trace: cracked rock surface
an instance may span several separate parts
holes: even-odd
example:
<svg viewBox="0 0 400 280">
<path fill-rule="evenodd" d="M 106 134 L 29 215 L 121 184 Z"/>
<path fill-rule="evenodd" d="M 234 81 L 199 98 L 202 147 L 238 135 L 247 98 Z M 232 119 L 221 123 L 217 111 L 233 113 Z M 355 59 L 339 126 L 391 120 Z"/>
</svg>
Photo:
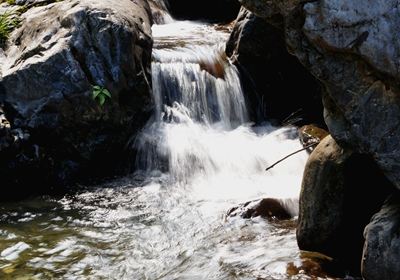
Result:
<svg viewBox="0 0 400 280">
<path fill-rule="evenodd" d="M 274 24 L 280 25 L 284 34 L 288 50 L 297 57 L 300 61 L 324 86 L 323 102 L 325 110 L 324 115 L 325 121 L 333 137 L 341 146 L 350 146 L 354 151 L 371 156 L 394 185 L 400 188 L 400 129 L 400 78 L 399 74 L 400 52 L 400 42 L 397 37 L 400 31 L 400 2 L 396 0 L 341 1 L 333 0 L 310 1 L 298 0 L 240 0 L 242 4 L 257 15 Z"/>
<path fill-rule="evenodd" d="M 68 177 L 74 181 L 85 173 L 102 174 L 102 170 L 109 174 L 114 168 L 112 161 L 122 156 L 127 151 L 122 151 L 130 138 L 145 121 L 145 117 L 151 106 L 151 80 L 150 75 L 152 42 L 151 31 L 152 20 L 149 6 L 146 0 L 97 1 L 81 0 L 69 0 L 32 8 L 21 15 L 22 22 L 20 27 L 13 32 L 0 58 L 0 101 L 3 105 L 5 115 L 12 128 L 29 132 L 31 138 L 23 145 L 6 156 L 0 156 L 0 174 L 4 181 L 10 184 L 25 184 L 15 177 L 28 178 L 32 175 L 48 174 L 40 181 L 44 185 L 65 184 Z M 102 106 L 92 98 L 92 87 L 96 85 L 109 89 L 111 96 Z M 19 154 L 23 160 L 17 160 Z M 14 176 L 10 173 L 21 174 Z"/>
</svg>

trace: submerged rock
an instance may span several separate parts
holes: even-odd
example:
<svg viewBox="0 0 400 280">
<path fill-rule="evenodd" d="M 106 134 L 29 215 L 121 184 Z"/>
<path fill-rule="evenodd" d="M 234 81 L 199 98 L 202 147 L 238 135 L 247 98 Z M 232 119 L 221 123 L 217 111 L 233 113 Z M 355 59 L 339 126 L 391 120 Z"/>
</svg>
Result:
<svg viewBox="0 0 400 280">
<path fill-rule="evenodd" d="M 400 234 L 400 195 L 398 192 L 387 200 L 381 210 L 372 218 L 371 223 L 365 228 L 365 243 L 362 262 L 362 274 L 365 280 L 393 280 L 400 279 Z"/>
<path fill-rule="evenodd" d="M 268 198 L 247 202 L 231 209 L 228 211 L 227 216 L 232 217 L 239 216 L 245 219 L 253 218 L 256 217 L 260 217 L 272 220 L 285 220 L 290 219 L 293 217 L 283 204 L 283 203 L 276 199 Z"/>
<path fill-rule="evenodd" d="M 238 68 L 241 73 L 243 85 L 255 117 L 261 118 L 276 119 L 281 123 L 302 125 L 312 123 L 323 125 L 323 109 L 319 83 L 301 64 L 296 57 L 288 53 L 286 49 L 285 38 L 281 28 L 267 22 L 242 7 L 226 47 L 226 53 Z"/>
<path fill-rule="evenodd" d="M 303 250 L 320 252 L 330 256 L 341 262 L 354 274 L 360 274 L 360 260 L 364 241 L 363 231 L 372 216 L 381 206 L 388 194 L 392 191 L 393 187 L 382 174 L 372 160 L 367 157 L 342 148 L 334 141 L 332 137 L 328 135 L 316 148 L 311 155 L 305 169 L 300 198 L 300 205 L 299 220 L 297 230 L 297 239 L 299 248 Z M 372 186 L 379 186 L 379 192 Z"/>
<path fill-rule="evenodd" d="M 38 188 L 46 189 L 50 186 L 64 185 L 94 175 L 101 177 L 116 171 L 116 160 L 121 161 L 126 153 L 125 146 L 135 132 L 146 120 L 150 102 L 150 69 L 152 44 L 151 31 L 151 15 L 147 1 L 142 0 L 134 1 L 127 0 L 117 1 L 81 1 L 69 0 L 30 9 L 21 16 L 21 27 L 12 33 L 0 65 L 0 99 L 12 130 L 18 129 L 30 135 L 19 147 L 14 146 L 0 153 L 0 175 L 3 185 L 18 185 L 27 187 L 35 183 Z M 111 97 L 103 96 L 105 105 L 101 105 L 101 99 L 93 100 L 94 86 L 99 86 L 107 89 Z M 41 191 L 30 187 L 28 191 Z"/>
</svg>

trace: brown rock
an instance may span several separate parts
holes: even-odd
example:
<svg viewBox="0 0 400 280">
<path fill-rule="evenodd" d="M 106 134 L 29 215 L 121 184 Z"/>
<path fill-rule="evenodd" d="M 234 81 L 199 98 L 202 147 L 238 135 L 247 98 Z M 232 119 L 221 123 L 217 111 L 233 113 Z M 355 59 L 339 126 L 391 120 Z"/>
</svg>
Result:
<svg viewBox="0 0 400 280">
<path fill-rule="evenodd" d="M 257 217 L 262 217 L 271 220 L 284 220 L 291 219 L 292 217 L 288 210 L 284 207 L 282 203 L 276 199 L 267 198 L 259 200 L 252 201 L 242 204 L 229 210 L 227 214 L 229 217 L 239 216 L 246 219 Z"/>
<path fill-rule="evenodd" d="M 297 240 L 300 249 L 319 252 L 330 256 L 342 262 L 355 274 L 360 274 L 360 261 L 363 244 L 363 231 L 373 214 L 378 210 L 393 187 L 382 174 L 379 169 L 370 158 L 345 150 L 338 146 L 330 135 L 320 143 L 310 156 L 305 169 L 300 197 L 300 205 L 299 220 L 297 230 Z M 379 186 L 379 193 L 375 189 L 368 186 Z"/>
</svg>

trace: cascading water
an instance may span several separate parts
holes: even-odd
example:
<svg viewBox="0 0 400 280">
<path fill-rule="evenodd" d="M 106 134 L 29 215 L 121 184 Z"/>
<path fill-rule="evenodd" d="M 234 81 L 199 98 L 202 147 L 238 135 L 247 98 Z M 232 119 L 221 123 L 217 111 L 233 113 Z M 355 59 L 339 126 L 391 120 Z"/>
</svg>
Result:
<svg viewBox="0 0 400 280">
<path fill-rule="evenodd" d="M 279 198 L 294 198 L 298 196 L 301 175 L 306 157 L 305 152 L 268 174 L 263 171 L 266 167 L 281 156 L 300 147 L 295 130 L 288 128 L 278 130 L 268 125 L 256 128 L 251 127 L 237 69 L 225 57 L 223 49 L 228 33 L 222 30 L 217 30 L 217 26 L 191 22 L 178 22 L 153 26 L 155 45 L 152 68 L 154 101 L 156 107 L 154 116 L 138 140 L 137 145 L 139 152 L 138 165 L 148 172 L 157 170 L 166 171 L 176 184 L 186 185 L 191 188 L 191 192 L 209 193 L 211 200 L 219 192 L 224 200 L 232 196 L 243 200 L 263 195 Z M 291 211 L 296 214 L 296 205 Z"/>
<path fill-rule="evenodd" d="M 153 58 L 153 79 L 155 110 L 154 116 L 135 143 L 138 153 L 137 163 L 141 170 L 132 176 L 58 200 L 27 201 L 23 204 L 2 205 L 0 211 L 0 277 L 25 277 L 35 279 L 308 279 L 305 275 L 290 276 L 287 272 L 288 264 L 300 265 L 301 261 L 295 238 L 293 227 L 270 223 L 260 218 L 245 220 L 238 217 L 228 218 L 224 215 L 231 207 L 256 198 L 279 198 L 293 215 L 297 215 L 297 199 L 307 154 L 300 153 L 268 172 L 264 171 L 267 166 L 301 146 L 296 137 L 296 130 L 291 128 L 277 129 L 271 126 L 251 127 L 237 70 L 225 57 L 222 50 L 229 33 L 217 26 L 191 22 L 173 22 L 168 24 L 154 26 L 155 48 Z"/>
</svg>

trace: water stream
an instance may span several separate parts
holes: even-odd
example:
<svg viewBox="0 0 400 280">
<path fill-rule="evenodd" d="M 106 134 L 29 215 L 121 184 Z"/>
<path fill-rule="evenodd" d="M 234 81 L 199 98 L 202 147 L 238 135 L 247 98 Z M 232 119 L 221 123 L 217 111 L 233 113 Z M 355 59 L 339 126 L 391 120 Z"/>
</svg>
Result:
<svg viewBox="0 0 400 280">
<path fill-rule="evenodd" d="M 301 147 L 295 128 L 276 128 L 269 125 L 254 127 L 249 119 L 237 69 L 226 59 L 222 51 L 229 32 L 219 26 L 192 22 L 173 22 L 152 27 L 155 40 L 152 68 L 155 106 L 154 115 L 134 144 L 139 152 L 136 161 L 140 170 L 133 175 L 62 198 L 37 198 L 18 203 L 0 204 L 0 279 L 309 279 L 304 273 L 293 276 L 287 274 L 288 265 L 300 266 L 301 260 L 295 237 L 295 230 L 291 223 L 284 225 L 257 218 L 245 220 L 239 217 L 227 218 L 225 214 L 233 206 L 257 198 L 278 198 L 295 217 L 298 211 L 298 197 L 302 174 L 307 157 L 307 153 L 300 153 L 268 172 L 263 171 L 268 166 L 285 155 Z"/>
</svg>

